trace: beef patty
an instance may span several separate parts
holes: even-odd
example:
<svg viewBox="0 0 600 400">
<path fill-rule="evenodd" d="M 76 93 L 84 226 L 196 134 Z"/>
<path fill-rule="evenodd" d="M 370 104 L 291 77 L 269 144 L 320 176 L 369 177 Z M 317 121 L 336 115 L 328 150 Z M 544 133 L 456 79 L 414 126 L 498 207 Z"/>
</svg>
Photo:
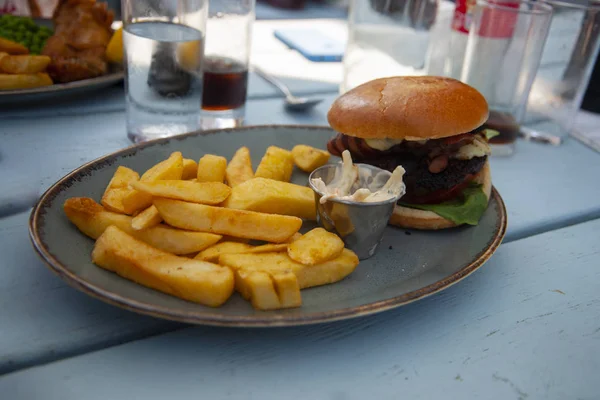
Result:
<svg viewBox="0 0 600 400">
<path fill-rule="evenodd" d="M 460 138 L 449 138 L 445 140 L 430 140 L 421 145 L 416 142 L 405 142 L 388 150 L 382 151 L 371 148 L 361 139 L 339 134 L 329 142 L 328 148 L 331 153 L 339 156 L 344 149 L 349 150 L 354 161 L 373 165 L 391 172 L 400 164 L 406 170 L 404 181 L 406 188 L 406 194 L 402 197 L 403 202 L 416 204 L 425 203 L 438 203 L 449 199 L 457 195 L 464 186 L 482 169 L 488 157 L 476 157 L 466 160 L 447 158 L 447 165 L 440 172 L 432 172 L 430 168 L 431 158 L 428 154 L 450 153 L 468 142 L 469 137 L 465 135 Z"/>
</svg>

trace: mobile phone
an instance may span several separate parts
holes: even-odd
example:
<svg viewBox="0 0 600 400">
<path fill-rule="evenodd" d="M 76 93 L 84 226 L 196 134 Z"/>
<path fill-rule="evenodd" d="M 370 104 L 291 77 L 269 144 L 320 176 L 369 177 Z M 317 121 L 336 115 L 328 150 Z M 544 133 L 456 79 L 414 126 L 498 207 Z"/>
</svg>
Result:
<svg viewBox="0 0 600 400">
<path fill-rule="evenodd" d="M 278 29 L 274 31 L 274 36 L 292 49 L 297 51 L 310 61 L 321 62 L 332 62 L 341 61 L 345 50 L 345 44 L 341 41 L 330 37 L 316 29 Z"/>
</svg>

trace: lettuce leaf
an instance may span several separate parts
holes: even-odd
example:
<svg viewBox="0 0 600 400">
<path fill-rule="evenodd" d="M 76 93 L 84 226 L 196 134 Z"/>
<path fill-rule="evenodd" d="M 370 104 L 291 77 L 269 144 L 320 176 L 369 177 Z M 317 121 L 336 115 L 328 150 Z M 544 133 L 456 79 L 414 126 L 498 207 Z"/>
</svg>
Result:
<svg viewBox="0 0 600 400">
<path fill-rule="evenodd" d="M 491 129 L 487 128 L 489 129 L 484 129 L 483 133 L 487 139 L 488 140 L 501 134 L 500 133 L 500 132 L 496 130 Z"/>
<path fill-rule="evenodd" d="M 423 210 L 431 211 L 457 224 L 462 224 L 477 225 L 481 217 L 487 208 L 488 200 L 481 186 L 482 185 L 473 184 L 463 190 L 457 198 L 438 204 L 400 204 L 406 207 Z"/>
</svg>

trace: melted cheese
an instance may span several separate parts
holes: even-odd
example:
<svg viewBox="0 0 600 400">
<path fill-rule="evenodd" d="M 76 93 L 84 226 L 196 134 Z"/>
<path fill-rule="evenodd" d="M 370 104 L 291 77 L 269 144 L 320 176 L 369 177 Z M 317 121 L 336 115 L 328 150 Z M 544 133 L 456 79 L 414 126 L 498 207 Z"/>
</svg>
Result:
<svg viewBox="0 0 600 400">
<path fill-rule="evenodd" d="M 403 142 L 403 139 L 365 139 L 366 144 L 373 149 L 384 151 L 389 149 L 394 146 Z"/>
<path fill-rule="evenodd" d="M 491 149 L 489 145 L 482 137 L 476 136 L 472 143 L 462 146 L 456 153 L 452 155 L 452 158 L 463 160 L 468 160 L 474 157 L 481 157 L 486 156 L 491 154 Z"/>
</svg>

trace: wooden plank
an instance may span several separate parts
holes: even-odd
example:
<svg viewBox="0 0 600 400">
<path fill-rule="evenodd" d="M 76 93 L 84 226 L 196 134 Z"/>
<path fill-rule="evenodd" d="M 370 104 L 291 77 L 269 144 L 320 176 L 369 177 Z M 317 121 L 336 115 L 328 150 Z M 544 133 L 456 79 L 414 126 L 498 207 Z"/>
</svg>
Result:
<svg viewBox="0 0 600 400">
<path fill-rule="evenodd" d="M 593 399 L 600 390 L 600 301 L 598 294 L 600 243 L 597 234 L 600 230 L 600 219 L 504 245 L 483 269 L 444 292 L 396 310 L 371 317 L 337 323 L 291 329 L 261 330 L 190 328 L 0 377 L 0 392 L 11 398 L 77 399 L 107 399 L 129 397 L 150 399 L 189 398 L 202 393 L 202 398 L 311 399 L 474 398 L 499 399 Z"/>
</svg>

